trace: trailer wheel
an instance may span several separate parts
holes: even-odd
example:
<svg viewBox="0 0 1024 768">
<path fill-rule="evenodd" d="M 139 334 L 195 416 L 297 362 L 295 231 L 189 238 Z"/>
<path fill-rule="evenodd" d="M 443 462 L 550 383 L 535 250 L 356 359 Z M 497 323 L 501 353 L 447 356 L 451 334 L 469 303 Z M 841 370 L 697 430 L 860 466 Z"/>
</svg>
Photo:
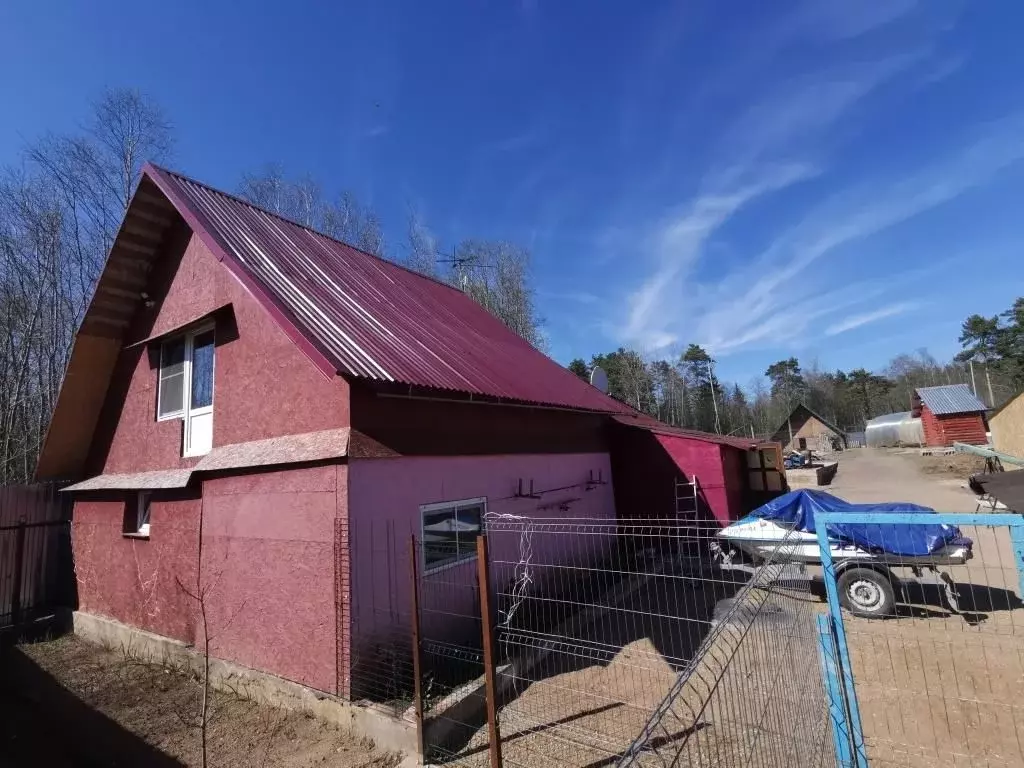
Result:
<svg viewBox="0 0 1024 768">
<path fill-rule="evenodd" d="M 838 579 L 837 586 L 841 604 L 854 615 L 870 618 L 892 615 L 895 601 L 892 583 L 886 574 L 870 568 L 855 567 L 844 570 Z"/>
</svg>

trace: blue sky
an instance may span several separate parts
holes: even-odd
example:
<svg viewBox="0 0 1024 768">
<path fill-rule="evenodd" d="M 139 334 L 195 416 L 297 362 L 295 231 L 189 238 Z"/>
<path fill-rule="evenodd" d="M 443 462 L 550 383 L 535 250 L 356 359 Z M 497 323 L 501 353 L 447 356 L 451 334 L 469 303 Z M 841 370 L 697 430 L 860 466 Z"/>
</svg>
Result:
<svg viewBox="0 0 1024 768">
<path fill-rule="evenodd" d="M 881 367 L 896 353 L 925 347 L 941 358 L 955 353 L 959 324 L 968 313 L 994 314 L 1024 292 L 1021 203 L 1024 187 L 1024 47 L 1018 43 L 1024 10 L 1019 4 L 897 0 L 883 2 L 723 3 L 499 2 L 311 3 L 225 2 L 58 4 L 35 0 L 7 0 L 0 9 L 0 162 L 12 162 L 25 141 L 47 130 L 68 131 L 84 118 L 88 103 L 104 86 L 137 86 L 165 106 L 179 138 L 171 166 L 218 186 L 234 190 L 242 173 L 276 160 L 295 173 L 313 173 L 329 190 L 352 189 L 383 218 L 391 250 L 400 253 L 409 211 L 417 211 L 443 246 L 470 235 L 515 240 L 531 248 L 550 352 L 561 362 L 627 344 L 661 357 L 697 341 L 713 350 L 722 377 L 746 382 L 774 360 L 793 354 L 826 368 Z"/>
</svg>

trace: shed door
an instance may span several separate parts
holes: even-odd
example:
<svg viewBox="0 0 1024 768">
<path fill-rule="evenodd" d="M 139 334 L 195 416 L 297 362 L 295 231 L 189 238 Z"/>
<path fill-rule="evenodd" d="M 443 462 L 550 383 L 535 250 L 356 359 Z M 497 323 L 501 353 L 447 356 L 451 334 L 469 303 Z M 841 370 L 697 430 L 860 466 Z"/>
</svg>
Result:
<svg viewBox="0 0 1024 768">
<path fill-rule="evenodd" d="M 784 486 L 782 474 L 782 465 L 781 448 L 776 444 L 770 444 L 747 450 L 748 482 L 750 490 L 757 492 L 779 492 L 783 490 Z"/>
</svg>

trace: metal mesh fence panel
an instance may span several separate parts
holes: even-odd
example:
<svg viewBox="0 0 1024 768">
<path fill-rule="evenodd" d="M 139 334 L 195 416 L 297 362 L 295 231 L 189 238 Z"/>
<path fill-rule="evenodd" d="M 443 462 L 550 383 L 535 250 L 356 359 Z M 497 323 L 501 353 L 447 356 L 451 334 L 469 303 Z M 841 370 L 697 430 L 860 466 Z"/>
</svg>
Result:
<svg viewBox="0 0 1024 768">
<path fill-rule="evenodd" d="M 496 601 L 497 682 L 503 765 L 512 766 L 717 765 L 828 765 L 834 758 L 819 664 L 816 619 L 823 606 L 803 578 L 788 582 L 786 566 L 769 564 L 751 573 L 720 568 L 713 554 L 718 522 L 539 520 L 496 515 L 487 519 L 491 582 Z M 443 759 L 463 765 L 488 765 L 487 732 L 481 727 L 448 744 Z"/>
<path fill-rule="evenodd" d="M 923 525 L 938 529 L 930 515 L 916 515 L 918 522 L 874 526 L 879 545 L 868 551 L 844 538 L 843 527 L 827 526 L 831 546 L 826 575 L 832 582 L 839 602 L 863 736 L 862 759 L 875 766 L 1024 766 L 1024 605 L 1021 600 L 1024 539 L 1019 525 L 959 525 L 960 538 L 942 542 L 924 540 Z M 949 521 L 986 518 L 982 516 L 953 515 Z M 922 555 L 921 546 L 932 548 Z"/>
</svg>

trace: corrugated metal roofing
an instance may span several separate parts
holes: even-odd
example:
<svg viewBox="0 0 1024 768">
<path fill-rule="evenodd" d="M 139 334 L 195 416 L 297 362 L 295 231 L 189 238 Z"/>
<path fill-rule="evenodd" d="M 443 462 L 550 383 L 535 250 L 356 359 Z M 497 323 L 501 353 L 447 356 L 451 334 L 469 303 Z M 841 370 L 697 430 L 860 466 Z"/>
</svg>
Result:
<svg viewBox="0 0 1024 768">
<path fill-rule="evenodd" d="M 982 412 L 987 410 L 987 406 L 975 396 L 968 385 L 963 384 L 937 386 L 916 388 L 916 391 L 923 403 L 936 415 L 960 413 Z"/>
<path fill-rule="evenodd" d="M 627 426 L 646 430 L 655 434 L 685 438 L 724 445 L 745 450 L 765 442 L 736 436 L 726 436 L 671 426 L 645 415 L 633 415 L 631 416 L 617 416 L 613 417 L 617 423 Z"/>
<path fill-rule="evenodd" d="M 145 171 L 214 250 L 236 264 L 259 285 L 260 298 L 283 324 L 292 325 L 338 371 L 357 377 L 504 398 L 517 401 L 608 412 L 633 412 L 533 348 L 461 291 L 354 248 L 181 175 L 148 165 Z"/>
</svg>

